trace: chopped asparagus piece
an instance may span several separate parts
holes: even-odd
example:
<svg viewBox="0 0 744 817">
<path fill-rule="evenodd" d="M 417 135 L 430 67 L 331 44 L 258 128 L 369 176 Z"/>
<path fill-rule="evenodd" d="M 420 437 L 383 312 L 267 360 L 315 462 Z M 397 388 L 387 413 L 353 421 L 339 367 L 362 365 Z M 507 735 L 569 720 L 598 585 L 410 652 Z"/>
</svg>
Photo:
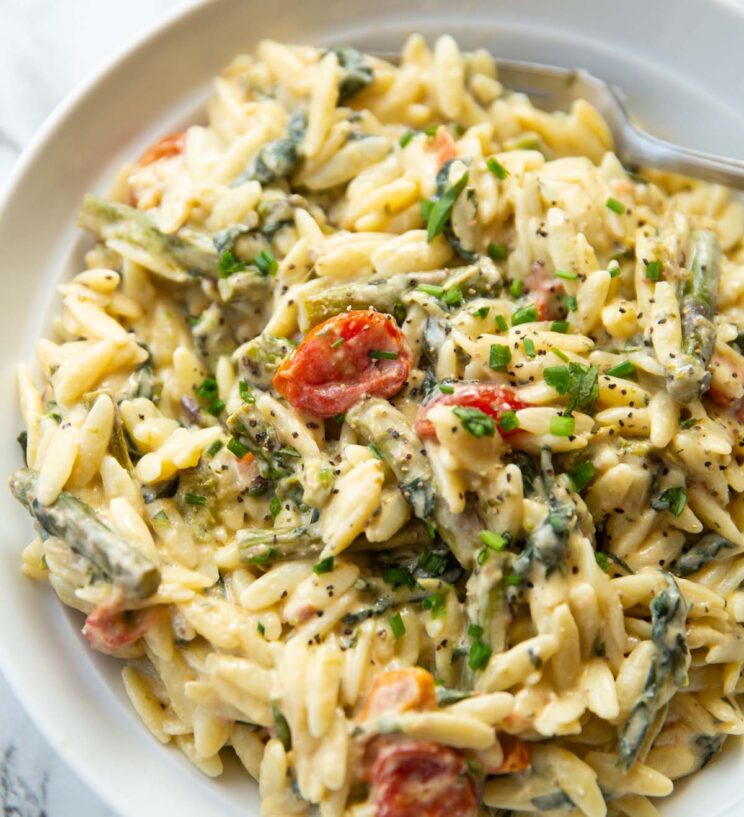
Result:
<svg viewBox="0 0 744 817">
<path fill-rule="evenodd" d="M 676 690 L 687 683 L 687 670 L 690 659 L 686 638 L 686 622 L 688 607 L 674 578 L 668 573 L 661 571 L 668 586 L 658 594 L 651 603 L 652 623 L 652 640 L 655 651 L 642 693 L 621 730 L 618 751 L 621 763 L 627 771 L 636 760 L 650 731 L 656 715 L 667 703 Z"/>
<path fill-rule="evenodd" d="M 696 399 L 708 389 L 711 377 L 708 367 L 714 349 L 716 334 L 714 322 L 721 265 L 721 253 L 718 241 L 714 233 L 707 230 L 698 230 L 693 232 L 691 239 L 691 254 L 689 270 L 683 283 L 680 301 L 683 343 L 683 355 L 676 359 L 668 378 L 668 390 L 675 399 L 683 403 Z"/>
<path fill-rule="evenodd" d="M 276 480 L 289 476 L 296 471 L 299 461 L 294 454 L 283 447 L 274 430 L 264 419 L 254 404 L 246 403 L 227 419 L 228 430 L 256 457 L 262 477 Z"/>
<path fill-rule="evenodd" d="M 232 354 L 236 347 L 236 342 L 231 327 L 217 304 L 212 302 L 202 313 L 198 321 L 191 326 L 191 332 L 196 347 L 201 357 L 210 370 L 214 371 L 220 356 Z"/>
<path fill-rule="evenodd" d="M 421 443 L 403 414 L 388 402 L 379 398 L 370 398 L 360 402 L 347 412 L 346 421 L 359 435 L 374 445 L 397 478 L 402 492 L 417 518 L 425 520 L 433 514 L 435 499 L 431 468 Z"/>
<path fill-rule="evenodd" d="M 239 347 L 237 355 L 240 375 L 248 382 L 256 384 L 269 385 L 278 367 L 294 348 L 294 344 L 286 338 L 279 338 L 263 333 Z"/>
<path fill-rule="evenodd" d="M 298 297 L 299 320 L 300 328 L 304 331 L 350 307 L 354 309 L 364 309 L 372 307 L 382 312 L 391 312 L 395 303 L 399 302 L 404 293 L 415 288 L 421 283 L 438 284 L 445 280 L 446 271 L 436 271 L 432 273 L 422 273 L 417 275 L 405 274 L 394 275 L 389 278 L 360 283 L 345 284 L 303 294 Z"/>
<path fill-rule="evenodd" d="M 164 233 L 158 228 L 148 214 L 127 205 L 88 195 L 84 199 L 78 215 L 78 226 L 99 233 L 103 241 L 129 245 L 152 257 L 158 263 L 154 271 L 176 280 L 185 280 L 187 274 L 217 279 L 219 275 L 219 257 L 209 236 L 193 231 L 182 230 L 172 235 Z"/>
<path fill-rule="evenodd" d="M 14 473 L 10 486 L 14 495 L 28 510 L 44 531 L 63 540 L 71 550 L 85 559 L 107 580 L 124 592 L 127 597 L 135 599 L 148 598 L 156 592 L 160 583 L 160 571 L 151 561 L 104 524 L 100 520 L 89 506 L 67 492 L 62 492 L 53 504 L 46 506 L 40 504 L 34 497 L 36 474 L 26 468 Z"/>
</svg>

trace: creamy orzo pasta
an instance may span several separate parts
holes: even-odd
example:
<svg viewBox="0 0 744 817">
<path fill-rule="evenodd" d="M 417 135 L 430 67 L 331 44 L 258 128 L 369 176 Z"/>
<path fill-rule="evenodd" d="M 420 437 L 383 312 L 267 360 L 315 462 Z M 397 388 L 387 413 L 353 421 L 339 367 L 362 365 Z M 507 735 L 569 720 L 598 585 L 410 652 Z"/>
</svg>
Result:
<svg viewBox="0 0 744 817">
<path fill-rule="evenodd" d="M 21 366 L 19 378 L 26 466 L 11 477 L 12 490 L 33 516 L 39 534 L 22 555 L 26 574 L 49 582 L 62 601 L 86 614 L 83 632 L 93 648 L 124 660 L 123 683 L 137 712 L 158 741 L 175 743 L 206 775 L 220 775 L 223 754 L 232 750 L 259 784 L 263 817 L 461 817 L 535 813 L 649 817 L 677 779 L 703 768 L 728 736 L 744 731 L 739 702 L 744 646 L 744 436 L 744 209 L 724 189 L 620 165 L 603 118 L 583 100 L 567 112 L 544 113 L 501 86 L 492 58 L 482 50 L 463 54 L 449 35 L 429 47 L 412 35 L 396 65 L 348 48 L 328 50 L 260 42 L 255 57 L 238 56 L 216 80 L 205 124 L 165 137 L 119 175 L 108 198 L 86 197 L 78 221 L 93 237 L 83 271 L 60 287 L 64 302 L 51 339 L 38 342 L 39 373 Z"/>
</svg>

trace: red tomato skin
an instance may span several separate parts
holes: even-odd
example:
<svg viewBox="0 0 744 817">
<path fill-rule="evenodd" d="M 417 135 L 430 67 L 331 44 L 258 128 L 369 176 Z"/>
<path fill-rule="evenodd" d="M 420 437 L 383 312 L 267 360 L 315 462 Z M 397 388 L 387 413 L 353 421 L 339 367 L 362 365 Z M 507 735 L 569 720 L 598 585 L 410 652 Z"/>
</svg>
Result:
<svg viewBox="0 0 744 817">
<path fill-rule="evenodd" d="M 165 135 L 148 148 L 137 161 L 137 167 L 143 167 L 165 158 L 170 158 L 179 155 L 184 151 L 185 143 L 186 131 Z"/>
<path fill-rule="evenodd" d="M 130 646 L 138 641 L 154 623 L 156 612 L 153 608 L 132 613 L 128 616 L 121 609 L 121 603 L 118 598 L 113 601 L 100 604 L 87 616 L 83 630 L 83 634 L 93 649 L 107 655 L 111 655 L 123 648 Z"/>
<path fill-rule="evenodd" d="M 390 741 L 380 744 L 370 772 L 371 798 L 377 807 L 377 817 L 475 817 L 477 810 L 477 799 L 474 785 L 462 756 L 454 750 L 436 743 L 403 739 Z"/>
<path fill-rule="evenodd" d="M 412 356 L 404 336 L 391 316 L 369 310 L 353 310 L 335 316 L 313 328 L 294 352 L 278 369 L 273 380 L 274 387 L 293 407 L 323 417 L 332 417 L 345 412 L 362 399 L 373 396 L 388 398 L 397 393 L 406 382 L 412 365 Z M 376 359 L 369 356 L 371 352 L 396 353 L 395 359 Z"/>
<path fill-rule="evenodd" d="M 563 285 L 560 279 L 550 276 L 543 262 L 538 261 L 533 263 L 524 282 L 527 289 L 533 297 L 538 313 L 539 321 L 552 320 L 557 320 L 563 317 L 561 305 L 561 297 L 564 293 Z"/>
<path fill-rule="evenodd" d="M 432 407 L 441 405 L 448 406 L 461 406 L 479 409 L 493 418 L 498 420 L 502 413 L 509 410 L 518 410 L 524 408 L 528 405 L 518 399 L 513 391 L 507 387 L 488 383 L 454 383 L 454 393 L 450 394 L 440 393 L 421 408 L 415 423 L 415 432 L 421 439 L 434 438 L 436 434 L 433 424 L 426 416 Z M 506 431 L 499 429 L 501 436 L 506 437 L 520 430 Z"/>
</svg>

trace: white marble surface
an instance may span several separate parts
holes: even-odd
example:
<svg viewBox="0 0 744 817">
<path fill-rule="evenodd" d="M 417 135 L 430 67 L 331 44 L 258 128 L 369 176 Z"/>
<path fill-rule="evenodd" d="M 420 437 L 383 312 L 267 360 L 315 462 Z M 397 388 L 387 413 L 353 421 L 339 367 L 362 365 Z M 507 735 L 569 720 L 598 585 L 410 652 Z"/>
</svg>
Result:
<svg viewBox="0 0 744 817">
<path fill-rule="evenodd" d="M 52 110 L 76 85 L 96 71 L 103 62 L 171 10 L 188 5 L 188 0 L 23 0 L 0 0 L 0 187 L 4 185 L 12 164 Z M 0 816 L 5 817 L 116 817 L 113 813 L 82 783 L 49 746 L 23 711 L 0 674 Z"/>
</svg>

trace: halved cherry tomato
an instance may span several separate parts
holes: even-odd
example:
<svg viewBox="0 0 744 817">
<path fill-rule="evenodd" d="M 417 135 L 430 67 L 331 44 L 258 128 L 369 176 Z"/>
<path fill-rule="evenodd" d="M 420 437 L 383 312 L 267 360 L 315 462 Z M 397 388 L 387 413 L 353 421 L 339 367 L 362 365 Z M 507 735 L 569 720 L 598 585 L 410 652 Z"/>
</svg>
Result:
<svg viewBox="0 0 744 817">
<path fill-rule="evenodd" d="M 123 611 L 121 608 L 122 600 L 118 597 L 112 601 L 103 603 L 96 607 L 87 617 L 82 631 L 92 648 L 104 654 L 110 655 L 123 648 L 130 646 L 138 641 L 154 623 L 156 612 L 153 608 L 140 611 Z"/>
<path fill-rule="evenodd" d="M 434 679 L 430 672 L 418 667 L 413 667 L 384 672 L 375 677 L 375 681 L 368 695 L 360 717 L 362 720 L 386 712 L 402 712 L 414 709 L 432 709 L 436 707 L 436 696 Z"/>
<path fill-rule="evenodd" d="M 278 369 L 273 380 L 274 387 L 293 407 L 324 417 L 331 417 L 345 412 L 362 399 L 369 396 L 390 397 L 399 391 L 407 380 L 412 363 L 412 356 L 404 336 L 391 316 L 369 310 L 356 310 L 339 314 L 313 328 L 294 352 Z"/>
<path fill-rule="evenodd" d="M 376 817 L 474 817 L 477 812 L 477 802 L 474 784 L 468 773 L 467 766 L 462 756 L 454 750 L 432 742 L 408 740 L 389 741 L 380 747 L 371 770 L 371 798 L 377 807 Z"/>
<path fill-rule="evenodd" d="M 518 399 L 513 391 L 507 387 L 483 382 L 474 382 L 470 383 L 453 383 L 454 392 L 450 394 L 439 393 L 420 409 L 415 425 L 416 434 L 421 438 L 432 438 L 436 436 L 434 425 L 427 417 L 430 410 L 435 406 L 459 406 L 476 408 L 497 420 L 505 411 L 522 409 L 528 405 Z M 510 431 L 499 430 L 502 436 L 508 436 L 519 430 Z"/>
<path fill-rule="evenodd" d="M 501 745 L 503 753 L 503 760 L 500 766 L 495 769 L 489 769 L 488 774 L 506 774 L 522 772 L 529 768 L 531 764 L 531 753 L 529 744 L 509 734 L 499 734 L 499 741 Z"/>
<path fill-rule="evenodd" d="M 181 154 L 184 151 L 186 131 L 170 134 L 163 137 L 148 148 L 142 155 L 137 162 L 137 167 L 143 167 L 165 158 L 170 158 Z"/>
<path fill-rule="evenodd" d="M 441 167 L 448 161 L 453 160 L 456 156 L 456 148 L 455 141 L 449 129 L 444 126 L 440 126 L 437 130 L 432 143 L 437 153 L 438 166 Z"/>
</svg>

